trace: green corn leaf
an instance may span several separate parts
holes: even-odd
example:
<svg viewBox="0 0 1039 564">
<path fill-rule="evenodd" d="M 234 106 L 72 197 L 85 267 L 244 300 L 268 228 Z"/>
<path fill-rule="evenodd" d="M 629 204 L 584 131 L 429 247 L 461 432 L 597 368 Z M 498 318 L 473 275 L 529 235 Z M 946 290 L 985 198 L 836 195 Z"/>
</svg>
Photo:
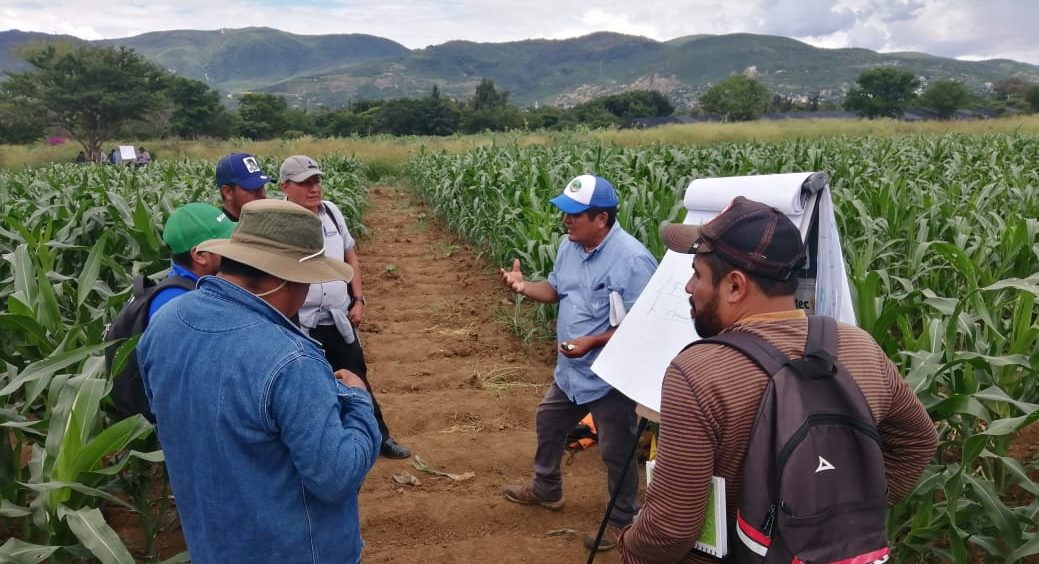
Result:
<svg viewBox="0 0 1039 564">
<path fill-rule="evenodd" d="M 966 475 L 964 478 L 975 494 L 974 499 L 978 500 L 988 517 L 999 531 L 1002 539 L 1011 547 L 1020 544 L 1022 524 L 1018 522 L 1012 511 L 1003 503 L 995 489 L 994 485 L 991 481 L 983 480 L 971 475 Z"/>
<path fill-rule="evenodd" d="M 30 510 L 24 507 L 18 506 L 5 499 L 0 499 L 0 517 L 9 518 L 18 518 L 27 516 L 31 514 Z"/>
<path fill-rule="evenodd" d="M 134 564 L 133 557 L 115 532 L 105 520 L 99 509 L 94 508 L 68 511 L 65 516 L 70 529 L 79 541 L 96 557 L 104 564 Z"/>
<path fill-rule="evenodd" d="M 104 233 L 91 249 L 79 275 L 77 282 L 77 307 L 82 306 L 93 289 L 98 279 L 108 237 L 108 233 Z"/>
<path fill-rule="evenodd" d="M 37 564 L 45 561 L 56 551 L 62 547 L 56 546 L 47 546 L 28 543 L 15 538 L 10 538 L 0 546 L 0 563 L 7 564 Z"/>
<path fill-rule="evenodd" d="M 27 382 L 43 378 L 48 378 L 59 371 L 80 362 L 89 357 L 100 353 L 105 349 L 105 343 L 81 347 L 74 350 L 55 353 L 42 360 L 35 362 L 24 369 L 6 386 L 0 390 L 0 397 L 9 395 L 20 388 Z M 27 402 L 32 401 L 27 398 Z"/>
<path fill-rule="evenodd" d="M 1015 549 L 1009 556 L 1006 561 L 1006 564 L 1013 564 L 1031 555 L 1039 554 L 1039 532 L 1032 532 L 1025 542 Z"/>
<path fill-rule="evenodd" d="M 77 478 L 82 472 L 93 471 L 102 467 L 102 463 L 107 456 L 120 452 L 133 441 L 148 436 L 155 428 L 143 416 L 137 415 L 122 420 L 105 429 L 85 445 L 79 452 L 75 453 L 70 465 L 70 470 Z M 64 479 L 60 476 L 55 477 L 59 479 Z"/>
<path fill-rule="evenodd" d="M 987 400 L 1008 403 L 1015 406 L 1021 411 L 1023 415 L 1029 415 L 1039 409 L 1039 404 L 1030 403 L 1017 400 L 1010 397 L 1001 389 L 997 386 L 992 386 L 974 394 L 974 397 L 979 400 Z"/>
<path fill-rule="evenodd" d="M 62 320 L 56 294 L 47 277 L 47 274 L 41 266 L 37 271 L 39 279 L 36 307 L 37 318 L 43 326 L 47 328 L 52 334 L 59 334 L 62 328 Z"/>
</svg>

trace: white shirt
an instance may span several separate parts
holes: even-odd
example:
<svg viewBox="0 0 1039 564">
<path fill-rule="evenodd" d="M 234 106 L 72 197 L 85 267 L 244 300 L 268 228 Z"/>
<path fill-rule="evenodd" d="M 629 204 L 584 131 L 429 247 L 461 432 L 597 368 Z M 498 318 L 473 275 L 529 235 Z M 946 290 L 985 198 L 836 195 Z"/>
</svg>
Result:
<svg viewBox="0 0 1039 564">
<path fill-rule="evenodd" d="M 298 314 L 301 327 L 305 330 L 321 325 L 335 325 L 348 345 L 356 339 L 354 329 L 347 316 L 349 304 L 348 284 L 341 281 L 311 284 L 305 301 Z M 345 261 L 345 253 L 354 249 L 356 244 L 347 227 L 341 212 L 333 203 L 323 200 L 318 215 L 321 220 L 324 234 L 325 256 Z"/>
</svg>

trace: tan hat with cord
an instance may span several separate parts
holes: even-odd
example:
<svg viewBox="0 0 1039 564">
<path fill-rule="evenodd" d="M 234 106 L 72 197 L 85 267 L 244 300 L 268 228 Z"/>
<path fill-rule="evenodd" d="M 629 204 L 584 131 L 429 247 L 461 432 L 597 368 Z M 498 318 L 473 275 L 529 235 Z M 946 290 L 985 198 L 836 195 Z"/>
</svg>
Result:
<svg viewBox="0 0 1039 564">
<path fill-rule="evenodd" d="M 264 199 L 250 202 L 244 205 L 236 228 L 229 239 L 214 239 L 198 245 L 198 250 L 211 252 L 252 267 L 271 275 L 291 282 L 306 283 L 321 283 L 335 280 L 350 281 L 353 274 L 352 268 L 342 260 L 325 256 L 324 237 L 321 221 L 315 214 L 296 204 L 284 200 Z"/>
</svg>

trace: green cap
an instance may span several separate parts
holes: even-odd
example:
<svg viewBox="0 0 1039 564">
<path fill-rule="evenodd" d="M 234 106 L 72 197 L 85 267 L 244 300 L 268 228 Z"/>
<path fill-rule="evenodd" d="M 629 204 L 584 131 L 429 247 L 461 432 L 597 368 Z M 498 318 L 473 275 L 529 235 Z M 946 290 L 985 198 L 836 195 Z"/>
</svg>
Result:
<svg viewBox="0 0 1039 564">
<path fill-rule="evenodd" d="M 209 204 L 197 202 L 178 207 L 169 217 L 163 231 L 163 239 L 170 248 L 173 254 L 179 254 L 187 252 L 201 243 L 213 239 L 228 239 L 235 228 L 236 224 L 219 209 Z"/>
</svg>

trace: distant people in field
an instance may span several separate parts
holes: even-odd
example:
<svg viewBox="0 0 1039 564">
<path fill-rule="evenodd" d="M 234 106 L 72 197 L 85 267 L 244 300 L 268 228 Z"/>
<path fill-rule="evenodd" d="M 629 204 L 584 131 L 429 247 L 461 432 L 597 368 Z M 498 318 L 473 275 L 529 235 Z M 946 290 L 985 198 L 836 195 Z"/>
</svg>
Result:
<svg viewBox="0 0 1039 564">
<path fill-rule="evenodd" d="M 75 163 L 86 163 L 87 159 L 86 155 L 84 151 L 80 151 L 77 155 L 74 160 Z"/>
<path fill-rule="evenodd" d="M 636 511 L 639 476 L 631 453 L 636 443 L 637 420 L 634 402 L 593 373 L 591 365 L 615 331 L 620 317 L 633 305 L 656 269 L 657 262 L 643 244 L 622 229 L 616 219 L 618 200 L 615 190 L 605 178 L 592 175 L 582 175 L 570 180 L 560 195 L 550 201 L 562 212 L 569 239 L 561 244 L 552 270 L 545 281 L 525 281 L 519 259 L 514 260 L 511 270 L 501 269 L 501 279 L 510 290 L 540 303 L 559 303 L 557 322 L 557 362 L 553 381 L 536 411 L 537 446 L 533 466 L 533 481 L 524 484 L 505 486 L 503 492 L 507 500 L 526 505 L 538 505 L 556 511 L 564 506 L 561 464 L 568 432 L 590 412 L 597 428 L 600 452 L 607 469 L 610 494 L 614 484 L 623 483 L 604 536 L 597 547 L 595 531 L 584 536 L 584 544 L 589 549 L 606 550 L 614 547 L 620 530 L 631 523 Z"/>
<path fill-rule="evenodd" d="M 199 277 L 216 274 L 220 263 L 220 255 L 198 250 L 198 245 L 211 239 L 230 237 L 235 225 L 221 210 L 207 203 L 191 203 L 175 209 L 167 220 L 163 229 L 163 239 L 170 251 L 172 258 L 171 270 L 167 277 L 157 284 L 151 286 L 143 275 L 134 280 L 132 299 L 115 318 L 105 336 L 105 340 L 126 339 L 142 334 L 157 311 L 176 297 L 195 289 Z M 115 378 L 111 394 L 116 414 L 120 419 L 140 413 L 154 423 L 155 418 L 148 404 L 136 354 L 128 360 L 124 369 Z M 116 351 L 114 347 L 106 350 L 106 360 L 111 368 Z"/>
<path fill-rule="evenodd" d="M 123 163 L 123 160 L 120 151 L 118 147 L 111 150 L 108 156 L 108 164 L 119 165 Z"/>
<path fill-rule="evenodd" d="M 292 322 L 313 283 L 352 280 L 352 268 L 340 258 L 324 255 L 325 239 L 320 219 L 312 212 L 288 201 L 260 200 L 244 204 L 237 227 L 229 239 L 215 239 L 197 246 L 196 251 L 221 256 L 218 275 L 202 277 L 197 289 L 173 300 L 156 313 L 139 343 L 137 351 L 188 550 L 194 562 L 359 562 L 362 550 L 357 493 L 378 455 L 382 438 L 364 382 L 348 370 L 332 371 L 319 346 Z"/>
<path fill-rule="evenodd" d="M 135 163 L 138 166 L 146 166 L 152 162 L 152 158 L 149 152 L 143 147 L 139 147 Z"/>
<path fill-rule="evenodd" d="M 255 156 L 244 153 L 232 153 L 220 159 L 216 167 L 215 181 L 220 193 L 224 213 L 234 221 L 238 220 L 243 205 L 252 201 L 266 198 L 266 185 L 274 181 L 265 174 Z"/>
<path fill-rule="evenodd" d="M 323 199 L 322 172 L 315 160 L 303 155 L 287 157 L 280 166 L 279 175 L 280 186 L 287 200 L 308 209 L 320 218 L 324 232 L 325 254 L 331 260 L 340 260 L 352 266 L 353 277 L 349 284 L 339 281 L 311 285 L 306 300 L 299 311 L 299 321 L 303 331 L 323 345 L 325 356 L 334 370 L 345 368 L 359 375 L 372 397 L 375 415 L 383 438 L 380 449 L 381 456 L 398 459 L 409 458 L 411 451 L 392 438 L 367 376 L 367 369 L 358 329 L 363 319 L 367 302 L 363 291 L 361 271 L 354 240 L 340 210 L 333 202 Z"/>
</svg>

